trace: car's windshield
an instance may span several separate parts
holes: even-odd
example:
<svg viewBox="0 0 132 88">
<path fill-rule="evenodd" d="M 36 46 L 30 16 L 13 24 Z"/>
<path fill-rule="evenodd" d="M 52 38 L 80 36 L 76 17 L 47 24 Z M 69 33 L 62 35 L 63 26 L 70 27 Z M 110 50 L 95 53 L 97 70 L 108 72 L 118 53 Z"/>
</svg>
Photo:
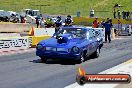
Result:
<svg viewBox="0 0 132 88">
<path fill-rule="evenodd" d="M 61 30 L 54 34 L 54 36 L 60 36 L 64 34 L 70 34 L 75 38 L 85 38 L 86 36 L 87 30 L 80 28 L 62 28 Z"/>
</svg>

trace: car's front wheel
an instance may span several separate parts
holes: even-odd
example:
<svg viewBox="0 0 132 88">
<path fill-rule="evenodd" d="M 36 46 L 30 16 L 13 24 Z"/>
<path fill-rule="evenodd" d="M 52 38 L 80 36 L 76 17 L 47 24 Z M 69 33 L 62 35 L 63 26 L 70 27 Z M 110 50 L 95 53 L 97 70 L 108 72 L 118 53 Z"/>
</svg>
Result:
<svg viewBox="0 0 132 88">
<path fill-rule="evenodd" d="M 40 57 L 42 62 L 45 63 L 47 62 L 47 59 L 43 57 Z"/>
</svg>

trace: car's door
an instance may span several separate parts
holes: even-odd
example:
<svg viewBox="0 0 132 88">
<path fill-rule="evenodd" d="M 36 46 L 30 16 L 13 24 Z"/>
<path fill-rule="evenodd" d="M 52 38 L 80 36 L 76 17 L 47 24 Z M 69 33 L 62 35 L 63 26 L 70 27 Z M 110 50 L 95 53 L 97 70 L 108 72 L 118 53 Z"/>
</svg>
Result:
<svg viewBox="0 0 132 88">
<path fill-rule="evenodd" d="M 91 54 L 96 51 L 97 47 L 97 41 L 95 33 L 96 32 L 92 29 L 90 29 L 89 32 L 89 48 L 88 46 L 89 50 L 90 55 Z"/>
</svg>

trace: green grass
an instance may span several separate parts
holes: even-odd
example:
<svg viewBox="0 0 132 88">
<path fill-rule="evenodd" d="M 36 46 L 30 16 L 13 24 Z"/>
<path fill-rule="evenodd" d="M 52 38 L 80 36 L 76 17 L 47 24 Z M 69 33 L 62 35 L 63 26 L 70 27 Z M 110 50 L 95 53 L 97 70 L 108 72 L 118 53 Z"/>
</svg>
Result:
<svg viewBox="0 0 132 88">
<path fill-rule="evenodd" d="M 126 11 L 132 11 L 132 0 L 0 0 L 0 9 L 8 10 L 19 11 L 23 9 L 29 8 L 34 9 L 40 9 L 42 13 L 51 14 L 64 14 L 65 15 L 69 14 L 76 15 L 76 12 L 79 11 L 80 11 L 82 16 L 87 16 L 89 15 L 89 11 L 91 7 L 96 11 L 95 14 L 96 16 L 101 17 L 110 17 L 112 16 L 113 8 L 114 4 L 117 3 L 123 6 L 124 7 L 120 8 L 121 11 L 125 10 Z M 36 5 L 43 5 L 42 7 L 38 6 Z"/>
</svg>

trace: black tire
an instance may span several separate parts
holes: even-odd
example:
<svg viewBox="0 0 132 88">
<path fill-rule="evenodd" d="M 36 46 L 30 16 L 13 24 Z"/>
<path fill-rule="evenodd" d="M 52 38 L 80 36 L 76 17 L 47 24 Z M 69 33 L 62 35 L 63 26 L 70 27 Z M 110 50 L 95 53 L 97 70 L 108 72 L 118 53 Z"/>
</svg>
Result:
<svg viewBox="0 0 132 88">
<path fill-rule="evenodd" d="M 42 62 L 45 63 L 47 62 L 47 59 L 43 57 L 40 57 Z"/>
<path fill-rule="evenodd" d="M 98 47 L 96 50 L 92 55 L 93 58 L 98 58 L 99 57 L 100 49 Z"/>
<path fill-rule="evenodd" d="M 99 46 L 100 50 L 103 46 L 103 44 L 100 44 Z"/>
<path fill-rule="evenodd" d="M 82 63 L 83 62 L 87 59 L 86 52 L 85 50 L 81 55 L 79 60 L 77 60 L 78 63 Z"/>
<path fill-rule="evenodd" d="M 78 59 L 77 62 L 79 64 L 83 62 L 84 62 L 84 59 L 81 54 L 79 61 Z"/>
</svg>

